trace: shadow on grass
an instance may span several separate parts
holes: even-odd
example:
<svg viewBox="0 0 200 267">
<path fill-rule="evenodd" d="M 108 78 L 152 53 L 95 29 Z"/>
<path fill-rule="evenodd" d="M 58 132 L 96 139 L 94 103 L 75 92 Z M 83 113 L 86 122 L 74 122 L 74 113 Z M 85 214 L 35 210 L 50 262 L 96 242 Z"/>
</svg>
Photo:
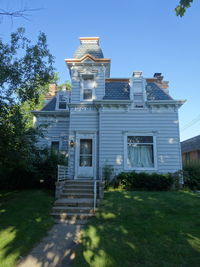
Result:
<svg viewBox="0 0 200 267">
<path fill-rule="evenodd" d="M 105 198 L 96 217 L 90 221 L 82 233 L 82 242 L 76 252 L 76 257 L 73 264 L 75 266 L 99 266 L 104 267 L 117 266 L 168 266 L 192 266 L 199 267 L 200 259 L 200 217 L 199 213 L 200 207 L 200 197 L 192 193 L 180 192 L 109 192 L 105 194 Z"/>
<path fill-rule="evenodd" d="M 0 261 L 3 266 L 13 266 L 16 260 L 21 256 L 25 255 L 46 233 L 49 228 L 53 225 L 53 221 L 49 215 L 52 205 L 53 201 L 53 197 L 52 193 L 46 191 L 38 190 L 22 190 L 24 191 L 4 192 L 6 191 L 0 192 Z"/>
</svg>

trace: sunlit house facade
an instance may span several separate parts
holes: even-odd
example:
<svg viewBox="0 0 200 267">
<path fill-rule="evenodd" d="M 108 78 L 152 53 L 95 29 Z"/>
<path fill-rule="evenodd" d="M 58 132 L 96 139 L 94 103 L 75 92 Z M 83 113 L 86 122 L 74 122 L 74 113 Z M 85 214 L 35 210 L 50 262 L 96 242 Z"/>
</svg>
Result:
<svg viewBox="0 0 200 267">
<path fill-rule="evenodd" d="M 45 106 L 39 111 L 33 111 L 36 125 L 46 124 L 43 130 L 44 137 L 38 140 L 38 145 L 60 150 L 68 155 L 68 174 L 71 179 L 87 178 L 102 179 L 102 169 L 107 165 L 112 165 L 115 174 L 124 171 L 140 171 L 164 173 L 175 172 L 182 168 L 181 151 L 180 147 L 178 110 L 184 101 L 174 99 L 169 95 L 168 84 L 158 72 L 151 78 L 144 78 L 141 72 L 135 70 L 130 78 L 110 78 L 110 68 L 111 60 L 103 56 L 98 37 L 80 38 L 80 44 L 72 59 L 65 59 L 71 78 L 71 91 L 63 90 L 56 92 L 55 85 L 51 85 Z"/>
</svg>

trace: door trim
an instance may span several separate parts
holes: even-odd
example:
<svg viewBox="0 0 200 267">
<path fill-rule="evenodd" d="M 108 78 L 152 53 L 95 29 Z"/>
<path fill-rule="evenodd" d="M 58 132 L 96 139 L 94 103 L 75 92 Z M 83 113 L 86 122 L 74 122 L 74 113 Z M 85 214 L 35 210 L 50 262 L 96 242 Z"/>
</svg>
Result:
<svg viewBox="0 0 200 267">
<path fill-rule="evenodd" d="M 84 133 L 78 133 L 77 131 L 76 135 L 76 139 L 75 154 L 75 170 L 74 179 L 79 179 L 78 175 L 79 159 L 80 143 L 80 139 L 91 139 L 93 140 L 92 145 L 93 143 L 92 150 L 92 157 L 93 175 L 93 179 L 96 179 L 96 150 L 97 152 L 96 143 L 96 133 L 90 133 L 92 132 Z"/>
</svg>

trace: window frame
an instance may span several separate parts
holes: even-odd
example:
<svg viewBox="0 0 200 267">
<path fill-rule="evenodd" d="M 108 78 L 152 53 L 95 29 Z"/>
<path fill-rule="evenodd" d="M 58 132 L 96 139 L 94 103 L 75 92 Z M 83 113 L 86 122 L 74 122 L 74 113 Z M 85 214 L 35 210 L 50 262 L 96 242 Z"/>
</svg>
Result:
<svg viewBox="0 0 200 267">
<path fill-rule="evenodd" d="M 81 101 L 90 102 L 94 100 L 95 98 L 95 83 L 94 74 L 82 74 L 81 79 L 81 86 L 80 99 Z M 84 80 L 92 80 L 94 83 L 94 87 L 92 88 L 88 88 L 86 87 L 85 89 L 84 84 Z M 88 99 L 84 99 L 84 90 L 92 90 L 92 98 Z"/>
<path fill-rule="evenodd" d="M 143 171 L 147 170 L 156 171 L 157 169 L 157 145 L 156 138 L 155 134 L 151 133 L 141 133 L 133 132 L 129 132 L 124 134 L 124 170 L 130 171 L 133 170 Z M 153 144 L 152 142 L 153 148 L 153 153 L 154 167 L 129 167 L 127 162 L 128 158 L 128 153 L 127 149 L 128 143 L 128 136 L 152 136 L 153 138 Z M 142 144 L 141 142 L 140 144 Z M 145 142 L 144 144 L 146 144 Z"/>
<path fill-rule="evenodd" d="M 59 140 L 51 140 L 50 145 L 50 149 L 53 150 L 52 145 L 53 142 L 56 143 L 54 142 L 58 143 L 58 151 L 54 150 L 55 151 L 57 152 L 55 153 L 60 153 L 61 149 L 61 141 Z"/>
</svg>

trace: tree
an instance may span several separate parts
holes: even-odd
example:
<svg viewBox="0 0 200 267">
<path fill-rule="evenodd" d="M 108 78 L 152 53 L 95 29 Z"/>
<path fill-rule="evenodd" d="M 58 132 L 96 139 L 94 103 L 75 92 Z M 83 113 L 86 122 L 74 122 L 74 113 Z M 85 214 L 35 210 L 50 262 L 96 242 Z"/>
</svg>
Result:
<svg viewBox="0 0 200 267">
<path fill-rule="evenodd" d="M 4 43 L 2 39 L 0 41 L 0 178 L 0 187 L 3 182 L 3 178 L 9 182 L 16 177 L 18 172 L 18 177 L 22 177 L 21 173 L 28 173 L 32 166 L 33 159 L 36 155 L 36 147 L 34 146 L 36 139 L 36 130 L 31 128 L 27 128 L 26 119 L 24 116 L 22 107 L 27 103 L 31 103 L 32 107 L 38 104 L 41 96 L 44 92 L 44 86 L 54 78 L 54 70 L 53 65 L 54 59 L 48 49 L 46 37 L 44 33 L 40 33 L 36 44 L 32 45 L 30 40 L 25 37 L 25 30 L 21 28 L 11 35 L 11 39 L 10 43 Z M 13 178 L 10 181 L 7 177 Z"/>
<path fill-rule="evenodd" d="M 25 7 L 18 10 L 14 10 L 14 11 L 7 10 L 0 8 L 0 16 L 8 16 L 12 18 L 23 18 L 27 20 L 28 20 L 29 15 L 30 17 L 30 12 L 41 10 L 41 8 L 33 9 L 25 8 Z"/>
<path fill-rule="evenodd" d="M 184 16 L 186 9 L 187 8 L 189 8 L 190 7 L 192 2 L 194 1 L 192 0 L 180 0 L 179 4 L 175 9 L 176 15 L 181 17 Z"/>
</svg>

